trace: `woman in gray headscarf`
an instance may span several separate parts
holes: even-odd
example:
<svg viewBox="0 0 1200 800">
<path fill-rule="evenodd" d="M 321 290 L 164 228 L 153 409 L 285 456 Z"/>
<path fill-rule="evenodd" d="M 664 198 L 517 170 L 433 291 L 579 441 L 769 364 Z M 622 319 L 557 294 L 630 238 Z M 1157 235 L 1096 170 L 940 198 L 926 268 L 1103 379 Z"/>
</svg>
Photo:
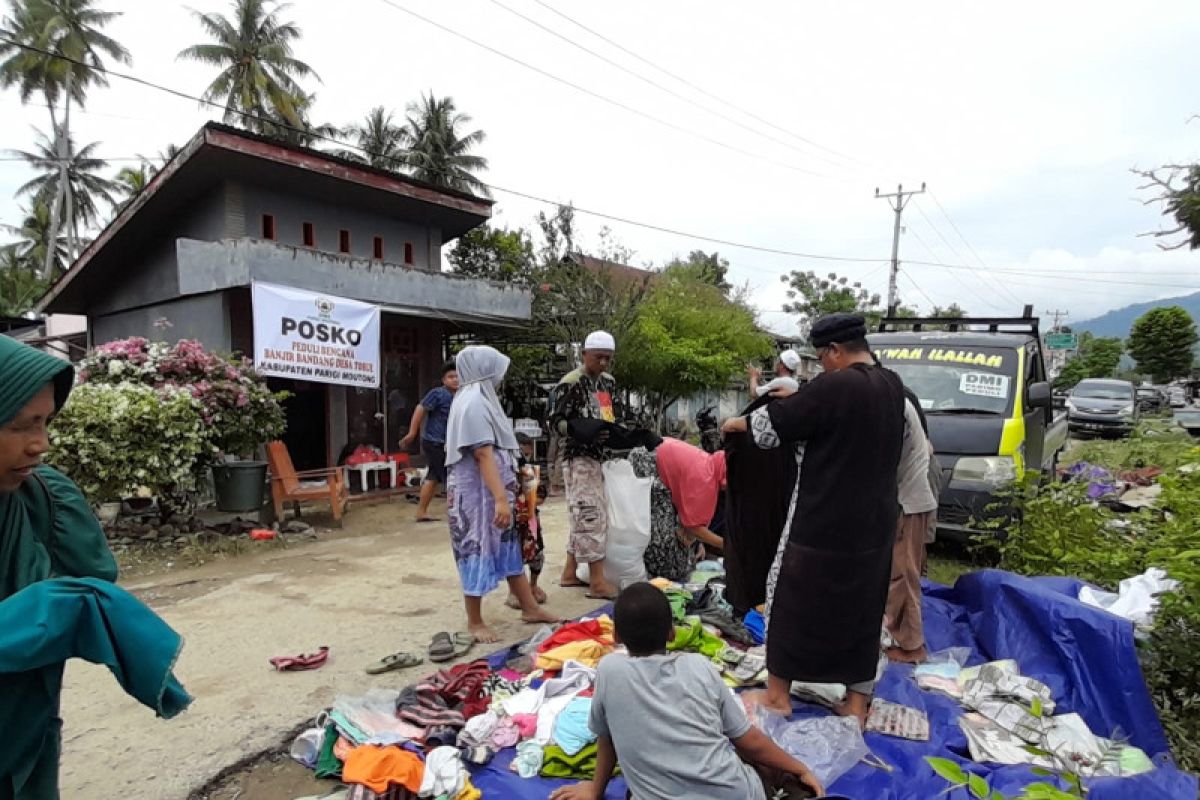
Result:
<svg viewBox="0 0 1200 800">
<path fill-rule="evenodd" d="M 558 618 L 538 606 L 525 573 L 522 549 L 512 512 L 519 485 L 516 464 L 519 447 L 513 428 L 496 395 L 510 363 L 509 357 L 488 346 L 470 346 L 461 351 L 455 360 L 461 385 L 449 412 L 446 446 L 448 516 L 454 554 L 462 584 L 470 633 L 480 642 L 495 642 L 500 638 L 482 619 L 482 598 L 505 580 L 520 605 L 522 621 L 528 622 L 558 622 Z"/>
</svg>

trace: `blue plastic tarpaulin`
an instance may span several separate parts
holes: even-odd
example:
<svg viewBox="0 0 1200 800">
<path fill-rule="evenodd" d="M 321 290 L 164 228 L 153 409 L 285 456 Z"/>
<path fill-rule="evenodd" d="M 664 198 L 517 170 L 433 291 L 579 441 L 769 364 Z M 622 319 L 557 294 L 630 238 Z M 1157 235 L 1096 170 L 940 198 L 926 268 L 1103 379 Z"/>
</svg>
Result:
<svg viewBox="0 0 1200 800">
<path fill-rule="evenodd" d="M 1077 712 L 1099 737 L 1119 733 L 1154 759 L 1159 769 L 1138 777 L 1089 781 L 1090 800 L 1196 800 L 1197 778 L 1177 770 L 1170 762 L 1166 738 L 1146 688 L 1136 656 L 1132 623 L 1076 600 L 1081 582 L 1072 579 L 1024 578 L 993 569 L 961 577 L 953 588 L 926 585 L 923 606 L 925 630 L 930 651 L 962 646 L 971 649 L 970 665 L 1001 659 L 1016 659 L 1023 674 L 1044 682 L 1053 691 L 1057 713 Z M 930 719 L 931 741 L 912 742 L 872 733 L 866 735 L 867 746 L 891 768 L 891 772 L 861 763 L 835 783 L 828 791 L 856 800 L 923 800 L 942 794 L 948 786 L 926 765 L 925 756 L 950 758 L 987 779 L 992 788 L 1014 796 L 1024 785 L 1041 780 L 1029 768 L 980 764 L 970 761 L 966 739 L 956 722 L 964 711 L 953 699 L 919 689 L 912 678 L 912 666 L 892 664 L 877 688 L 877 696 L 926 711 Z M 473 780 L 485 795 L 520 800 L 544 800 L 554 788 L 569 782 L 546 779 L 523 780 L 507 769 L 515 750 L 502 751 L 489 766 L 472 768 Z M 623 779 L 612 782 L 605 798 L 623 800 L 627 791 Z M 797 717 L 829 713 L 811 705 L 796 705 Z"/>
</svg>

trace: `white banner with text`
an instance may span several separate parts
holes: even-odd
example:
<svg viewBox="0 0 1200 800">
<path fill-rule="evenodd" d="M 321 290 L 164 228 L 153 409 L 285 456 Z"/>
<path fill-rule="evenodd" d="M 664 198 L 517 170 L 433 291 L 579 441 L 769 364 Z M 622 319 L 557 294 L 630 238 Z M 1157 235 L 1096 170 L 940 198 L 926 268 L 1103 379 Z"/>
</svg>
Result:
<svg viewBox="0 0 1200 800">
<path fill-rule="evenodd" d="M 252 289 L 255 367 L 262 375 L 365 388 L 380 388 L 380 308 L 367 303 L 283 286 L 253 282 Z"/>
</svg>

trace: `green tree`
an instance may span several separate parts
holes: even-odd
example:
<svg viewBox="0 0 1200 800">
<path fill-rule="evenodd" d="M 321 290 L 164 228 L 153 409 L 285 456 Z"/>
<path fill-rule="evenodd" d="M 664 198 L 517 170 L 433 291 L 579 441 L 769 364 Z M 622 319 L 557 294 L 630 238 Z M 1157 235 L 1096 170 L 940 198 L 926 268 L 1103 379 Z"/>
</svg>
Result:
<svg viewBox="0 0 1200 800">
<path fill-rule="evenodd" d="M 781 276 L 781 280 L 788 285 L 787 296 L 790 301 L 783 306 L 784 311 L 801 315 L 800 326 L 805 332 L 816 319 L 827 314 L 838 312 L 856 312 L 866 316 L 871 327 L 877 324 L 882 314 L 880 295 L 869 291 L 858 282 L 850 283 L 848 278 L 831 272 L 824 278 L 811 271 L 794 271 L 787 275 Z"/>
<path fill-rule="evenodd" d="M 118 184 L 98 173 L 109 165 L 94 155 L 99 143 L 93 142 L 77 150 L 71 137 L 65 137 L 65 153 L 60 157 L 54 140 L 39 131 L 33 152 L 14 150 L 8 151 L 20 158 L 38 175 L 17 189 L 17 195 L 31 195 L 34 202 L 49 206 L 53 217 L 57 203 L 58 219 L 68 219 L 70 228 L 67 232 L 79 238 L 81 224 L 88 227 L 98 224 L 100 220 L 98 200 L 115 206 Z M 60 185 L 65 172 L 66 192 Z M 67 204 L 74 204 L 72 209 L 66 208 Z"/>
<path fill-rule="evenodd" d="M 49 282 L 40 278 L 36 262 L 32 262 L 21 258 L 16 245 L 8 245 L 0 249 L 0 316 L 20 316 L 32 310 L 37 301 L 49 287 Z"/>
<path fill-rule="evenodd" d="M 394 171 L 402 171 L 405 164 L 406 140 L 406 129 L 393 121 L 393 113 L 382 106 L 377 106 L 368 112 L 362 121 L 347 126 L 342 132 L 346 136 L 350 137 L 359 149 L 338 151 L 340 156 L 353 160 L 368 163 L 373 167 Z"/>
<path fill-rule="evenodd" d="M 1079 337 L 1079 351 L 1068 360 L 1054 382 L 1056 388 L 1070 388 L 1080 381 L 1089 378 L 1112 378 L 1124 352 L 1124 345 L 1118 337 L 1096 337 L 1086 332 Z"/>
<path fill-rule="evenodd" d="M 455 273 L 466 276 L 492 280 L 524 286 L 532 286 L 537 280 L 539 271 L 537 265 L 532 242 L 527 232 L 523 229 L 509 230 L 485 225 L 473 229 L 459 238 L 447 257 Z"/>
<path fill-rule="evenodd" d="M 481 129 L 466 133 L 462 130 L 471 124 L 471 116 L 458 111 L 452 97 L 435 98 L 432 93 L 421 96 L 419 101 L 408 104 L 404 131 L 406 142 L 405 162 L 410 174 L 417 179 L 436 186 L 490 197 L 490 189 L 474 174 L 487 169 L 487 159 L 470 152 L 485 141 L 486 135 Z"/>
<path fill-rule="evenodd" d="M 1200 164 L 1183 165 L 1173 164 L 1149 171 L 1135 170 L 1136 174 L 1147 180 L 1139 189 L 1156 191 L 1157 195 L 1146 201 L 1146 205 L 1158 203 L 1162 206 L 1164 216 L 1170 217 L 1175 226 L 1154 231 L 1150 235 L 1160 238 L 1182 237 L 1172 242 L 1159 244 L 1160 249 L 1171 250 L 1186 247 L 1193 249 L 1200 247 Z"/>
<path fill-rule="evenodd" d="M 620 346 L 614 369 L 622 385 L 639 393 L 653 419 L 660 420 L 664 410 L 678 399 L 706 389 L 722 389 L 744 371 L 746 364 L 767 358 L 773 351 L 773 340 L 759 329 L 753 312 L 745 306 L 727 299 L 719 288 L 686 272 L 668 270 L 655 280 Z"/>
<path fill-rule="evenodd" d="M 293 22 L 280 20 L 279 13 L 289 7 L 274 0 L 233 0 L 232 19 L 215 12 L 193 12 L 212 41 L 186 48 L 176 57 L 198 61 L 219 68 L 219 73 L 202 95 L 204 101 L 224 103 L 224 121 L 238 123 L 249 129 L 265 133 L 279 133 L 280 124 L 294 128 L 304 128 L 306 123 L 305 111 L 311 100 L 297 81 L 307 77 L 319 78 L 309 65 L 293 56 L 293 44 L 302 34 Z"/>
<path fill-rule="evenodd" d="M 708 254 L 700 250 L 694 250 L 684 259 L 676 258 L 666 264 L 663 269 L 664 272 L 685 272 L 694 276 L 701 281 L 715 287 L 727 296 L 733 287 L 727 280 L 729 265 L 728 260 L 721 258 L 718 252 Z"/>
<path fill-rule="evenodd" d="M 50 107 L 52 123 L 57 128 L 56 105 L 67 97 L 81 106 L 85 106 L 87 90 L 93 86 L 108 86 L 103 71 L 105 57 L 127 64 L 131 62 L 130 54 L 120 43 L 103 33 L 102 28 L 121 14 L 99 10 L 93 0 L 9 0 L 9 15 L 0 20 L 0 36 L 12 42 L 0 41 L 0 88 L 17 86 L 23 103 L 40 93 Z M 37 52 L 19 45 L 37 47 Z"/>
<path fill-rule="evenodd" d="M 2 226 L 5 231 L 17 237 L 17 241 L 7 247 L 24 268 L 32 268 L 40 273 L 42 267 L 47 261 L 47 253 L 49 249 L 50 276 L 56 277 L 64 272 L 68 263 L 67 243 L 65 236 L 55 234 L 52 229 L 49 209 L 44 203 L 34 202 L 28 210 L 24 210 L 21 226 Z"/>
<path fill-rule="evenodd" d="M 1137 363 L 1139 371 L 1151 375 L 1155 383 L 1163 383 L 1190 374 L 1194 358 L 1193 349 L 1198 339 L 1195 323 L 1189 313 L 1183 307 L 1171 306 L 1152 309 L 1136 320 L 1132 327 L 1129 342 L 1129 352 Z"/>
</svg>

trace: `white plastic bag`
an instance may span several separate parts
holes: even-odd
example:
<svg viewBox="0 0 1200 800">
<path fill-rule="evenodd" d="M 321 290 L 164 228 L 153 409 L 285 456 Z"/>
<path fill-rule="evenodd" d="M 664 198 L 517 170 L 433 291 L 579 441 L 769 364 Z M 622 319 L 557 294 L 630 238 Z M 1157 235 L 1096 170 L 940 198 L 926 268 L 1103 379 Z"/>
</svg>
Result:
<svg viewBox="0 0 1200 800">
<path fill-rule="evenodd" d="M 644 562 L 644 553 L 649 542 L 651 530 L 650 497 L 652 478 L 638 478 L 628 460 L 613 460 L 602 465 L 607 502 L 608 522 L 605 569 L 607 579 L 621 589 L 633 583 L 648 580 Z M 576 575 L 582 582 L 589 578 L 587 565 L 580 564 Z"/>
<path fill-rule="evenodd" d="M 759 706 L 755 709 L 755 723 L 784 751 L 807 766 L 824 786 L 828 787 L 850 770 L 870 752 L 866 744 L 857 720 L 852 717 L 830 716 L 810 718 L 790 721 Z"/>
<path fill-rule="evenodd" d="M 1147 626 L 1151 624 L 1158 604 L 1158 596 L 1178 588 L 1179 582 L 1168 577 L 1166 572 L 1159 568 L 1151 567 L 1141 575 L 1122 580 L 1119 585 L 1119 593 L 1111 593 L 1088 586 L 1082 587 L 1079 592 L 1079 600 L 1088 605 L 1100 608 L 1131 621 L 1140 626 Z"/>
</svg>

